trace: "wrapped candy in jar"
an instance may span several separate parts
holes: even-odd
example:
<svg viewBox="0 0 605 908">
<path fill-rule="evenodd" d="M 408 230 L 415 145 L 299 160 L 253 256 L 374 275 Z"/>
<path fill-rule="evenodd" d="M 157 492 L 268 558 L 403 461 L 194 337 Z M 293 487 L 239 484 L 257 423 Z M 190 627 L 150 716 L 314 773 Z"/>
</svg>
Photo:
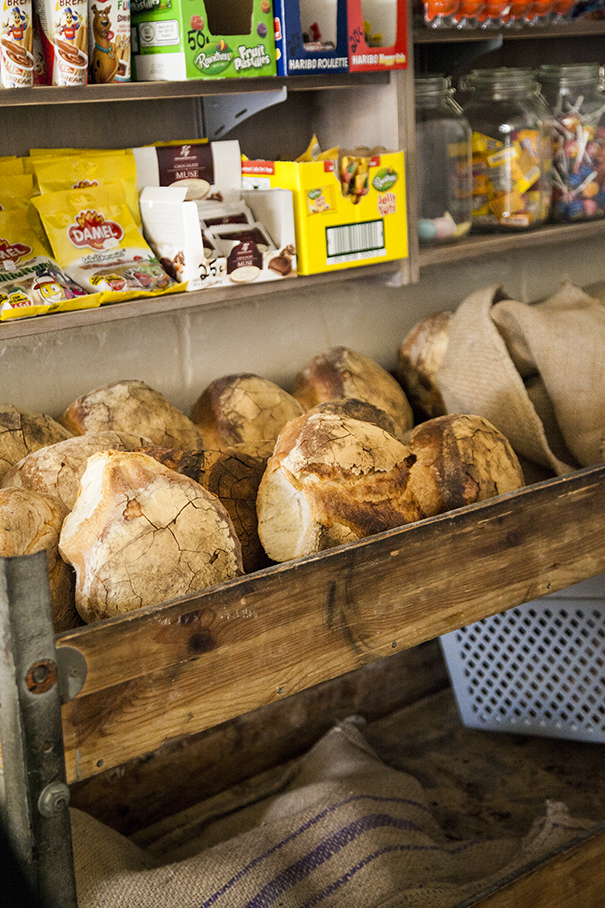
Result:
<svg viewBox="0 0 605 908">
<path fill-rule="evenodd" d="M 418 236 L 420 244 L 435 244 L 454 241 L 467 233 L 471 225 L 471 134 L 470 127 L 459 106 L 453 99 L 453 91 L 449 79 L 441 75 L 417 76 L 415 84 L 416 124 L 416 142 L 418 165 Z"/>
<path fill-rule="evenodd" d="M 544 223 L 550 213 L 552 145 L 548 108 L 541 95 L 533 72 L 525 68 L 500 68 L 488 70 L 475 70 L 459 81 L 461 90 L 470 91 L 470 99 L 464 106 L 464 112 L 472 128 L 473 184 L 472 229 L 481 232 L 505 232 L 532 229 Z"/>
<path fill-rule="evenodd" d="M 552 115 L 553 143 L 553 199 L 551 212 L 554 220 L 564 222 L 601 217 L 605 216 L 605 101 L 603 72 L 599 64 L 544 65 L 538 69 L 538 78 Z"/>
</svg>

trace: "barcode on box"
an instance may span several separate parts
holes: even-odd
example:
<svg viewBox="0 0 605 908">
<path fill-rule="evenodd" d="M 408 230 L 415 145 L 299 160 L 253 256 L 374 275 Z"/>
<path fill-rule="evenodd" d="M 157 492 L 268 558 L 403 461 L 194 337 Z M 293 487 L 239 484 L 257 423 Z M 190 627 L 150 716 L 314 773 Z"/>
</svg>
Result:
<svg viewBox="0 0 605 908">
<path fill-rule="evenodd" d="M 384 235 L 384 220 L 379 220 L 363 222 L 326 228 L 327 264 L 335 264 L 386 255 Z"/>
</svg>

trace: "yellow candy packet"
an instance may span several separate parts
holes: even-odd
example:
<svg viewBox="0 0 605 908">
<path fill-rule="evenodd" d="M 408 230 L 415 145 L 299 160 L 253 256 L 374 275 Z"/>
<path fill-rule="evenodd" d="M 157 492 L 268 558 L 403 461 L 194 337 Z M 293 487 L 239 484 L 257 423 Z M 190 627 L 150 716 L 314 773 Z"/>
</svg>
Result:
<svg viewBox="0 0 605 908">
<path fill-rule="evenodd" d="M 71 278 L 90 292 L 101 292 L 101 304 L 185 289 L 182 284 L 178 284 L 166 273 L 139 230 L 126 202 L 124 190 L 118 183 L 47 193 L 35 197 L 32 201 L 39 214 L 55 257 Z"/>
<path fill-rule="evenodd" d="M 0 176 L 5 176 L 15 174 L 22 174 L 24 171 L 24 159 L 15 155 L 0 156 Z"/>
<path fill-rule="evenodd" d="M 85 187 L 120 183 L 124 188 L 127 204 L 138 227 L 142 227 L 138 194 L 136 162 L 133 153 L 129 152 L 108 152 L 89 155 L 85 152 L 69 155 L 45 155 L 35 156 L 33 160 L 33 171 L 41 194 Z"/>
<path fill-rule="evenodd" d="M 11 210 L 16 208 L 27 209 L 35 192 L 33 174 L 17 173 L 10 174 L 10 179 L 3 180 L 0 184 L 0 210 Z"/>
<path fill-rule="evenodd" d="M 69 277 L 54 259 L 30 225 L 26 211 L 22 209 L 0 211 L 0 321 L 12 318 L 20 318 L 60 311 L 98 307 L 100 303 L 100 293 L 90 294 Z"/>
</svg>

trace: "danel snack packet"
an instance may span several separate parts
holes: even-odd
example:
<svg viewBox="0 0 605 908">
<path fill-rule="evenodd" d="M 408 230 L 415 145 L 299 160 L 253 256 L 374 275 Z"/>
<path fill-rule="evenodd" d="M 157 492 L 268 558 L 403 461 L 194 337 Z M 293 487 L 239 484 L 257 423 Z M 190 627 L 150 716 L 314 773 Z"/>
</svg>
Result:
<svg viewBox="0 0 605 908">
<path fill-rule="evenodd" d="M 119 183 L 123 186 L 127 203 L 137 225 L 141 228 L 141 221 L 137 183 L 137 175 L 135 158 L 132 152 L 109 152 L 92 154 L 83 151 L 72 154 L 33 156 L 32 165 L 40 193 L 57 192 L 64 190 Z"/>
<path fill-rule="evenodd" d="M 52 312 L 95 307 L 100 304 L 100 294 L 87 292 L 68 276 L 55 260 L 30 225 L 25 209 L 0 211 L 0 320 L 37 315 Z"/>
<path fill-rule="evenodd" d="M 182 288 L 166 273 L 139 230 L 127 204 L 122 186 L 112 184 L 42 194 L 32 200 L 39 214 L 55 257 L 72 279 L 89 291 L 101 293 L 101 303 L 117 302 L 136 297 L 149 296 Z"/>
</svg>

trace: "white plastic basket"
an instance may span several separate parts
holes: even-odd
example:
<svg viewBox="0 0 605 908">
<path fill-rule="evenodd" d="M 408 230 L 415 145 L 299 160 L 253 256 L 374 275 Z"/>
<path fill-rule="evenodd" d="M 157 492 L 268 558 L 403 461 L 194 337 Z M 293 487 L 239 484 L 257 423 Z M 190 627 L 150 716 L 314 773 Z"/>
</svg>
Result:
<svg viewBox="0 0 605 908">
<path fill-rule="evenodd" d="M 605 574 L 586 582 L 482 620 L 441 637 L 440 641 L 463 723 L 469 727 L 486 730 L 512 732 L 605 743 Z"/>
</svg>

